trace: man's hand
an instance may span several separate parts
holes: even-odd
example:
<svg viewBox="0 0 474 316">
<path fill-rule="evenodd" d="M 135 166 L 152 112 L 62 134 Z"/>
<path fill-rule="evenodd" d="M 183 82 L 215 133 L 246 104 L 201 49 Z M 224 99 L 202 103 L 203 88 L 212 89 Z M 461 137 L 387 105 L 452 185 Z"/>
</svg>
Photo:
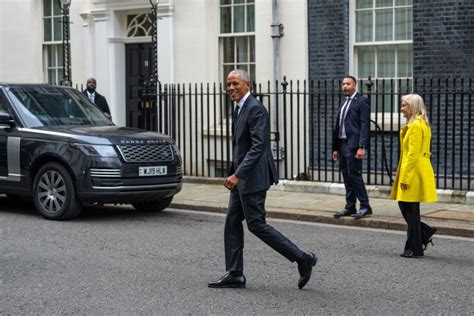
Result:
<svg viewBox="0 0 474 316">
<path fill-rule="evenodd" d="M 359 148 L 356 153 L 355 158 L 358 159 L 363 159 L 365 155 L 365 149 L 363 148 Z"/>
<path fill-rule="evenodd" d="M 240 179 L 239 177 L 234 174 L 225 179 L 224 185 L 227 189 L 232 190 L 238 183 Z"/>
<path fill-rule="evenodd" d="M 336 161 L 339 159 L 339 153 L 338 151 L 334 151 L 332 154 L 332 158 L 335 162 Z"/>
</svg>

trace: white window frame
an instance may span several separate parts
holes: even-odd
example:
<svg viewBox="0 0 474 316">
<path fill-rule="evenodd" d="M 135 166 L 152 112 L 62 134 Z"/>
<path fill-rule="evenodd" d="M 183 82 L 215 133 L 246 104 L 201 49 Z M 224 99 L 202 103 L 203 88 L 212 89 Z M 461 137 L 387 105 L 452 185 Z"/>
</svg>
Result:
<svg viewBox="0 0 474 316">
<path fill-rule="evenodd" d="M 60 17 L 62 22 L 62 11 L 60 15 L 54 15 L 53 4 L 54 1 L 60 1 L 58 0 L 50 0 L 51 6 L 51 15 L 45 16 L 44 7 L 44 2 L 47 0 L 42 0 L 42 8 L 43 32 L 42 34 L 43 38 L 42 42 L 43 50 L 43 77 L 45 82 L 52 84 L 59 84 L 63 78 L 64 74 L 64 57 L 63 62 L 60 66 L 59 61 L 59 54 L 62 54 L 62 26 L 60 26 L 61 32 L 61 38 L 57 40 L 54 39 L 54 31 L 55 27 L 59 27 L 54 25 L 54 19 Z M 44 22 L 46 18 L 51 18 L 51 41 L 46 41 L 44 37 L 44 28 L 45 24 Z M 49 59 L 48 51 L 48 47 L 52 47 L 57 52 L 54 57 L 55 61 L 55 65 L 53 66 L 48 63 Z M 52 80 L 49 75 L 49 70 L 54 70 L 55 74 L 55 80 Z M 69 74 L 71 74 L 71 69 L 69 69 Z"/>
<path fill-rule="evenodd" d="M 247 16 L 248 12 L 247 8 L 248 4 L 246 0 L 241 4 L 235 4 L 233 0 L 232 0 L 231 4 L 225 5 L 221 5 L 219 0 L 218 1 L 219 23 L 218 44 L 219 42 L 219 71 L 220 75 L 219 77 L 224 79 L 227 74 L 224 73 L 224 66 L 234 66 L 234 68 L 238 68 L 239 65 L 245 65 L 248 71 L 253 66 L 255 74 L 249 71 L 249 74 L 252 80 L 256 80 L 256 34 L 255 30 L 252 32 L 247 32 Z M 246 62 L 237 62 L 237 53 L 234 49 L 234 61 L 231 63 L 228 62 L 224 63 L 224 49 L 223 44 L 224 38 L 234 38 L 235 40 L 239 37 L 247 37 L 247 44 L 253 36 L 254 43 L 254 53 L 253 51 L 254 60 L 250 62 L 249 57 Z M 231 33 L 222 33 L 220 27 L 221 29 L 221 18 L 222 20 L 221 11 L 221 7 L 232 7 L 231 14 Z M 244 12 L 244 32 L 234 32 L 234 8 L 240 6 L 245 7 Z M 255 11 L 256 0 L 250 3 L 254 6 L 254 13 Z M 255 26 L 255 12 L 254 14 L 254 28 Z M 250 57 L 250 50 L 247 51 Z M 249 44 L 246 45 L 250 46 Z"/>
<path fill-rule="evenodd" d="M 393 45 L 396 46 L 395 60 L 394 62 L 397 68 L 398 62 L 398 46 L 406 44 L 413 45 L 413 40 L 375 41 L 375 34 L 376 30 L 375 21 L 375 13 L 373 16 L 372 41 L 368 42 L 356 42 L 356 0 L 351 0 L 349 3 L 349 60 L 349 72 L 357 77 L 357 79 L 367 80 L 367 78 L 361 77 L 359 78 L 357 47 L 379 46 L 377 47 Z M 377 113 L 371 112 L 371 119 L 378 123 L 384 131 L 389 131 L 392 126 L 394 130 L 398 130 L 400 120 L 399 115 L 399 100 L 395 100 L 394 103 L 393 112 L 388 111 L 384 113 L 380 112 Z M 395 79 L 395 84 L 394 91 L 397 91 L 398 87 L 398 80 L 400 79 L 404 80 L 409 79 L 413 82 L 413 68 L 411 77 L 377 77 L 377 52 L 375 55 L 375 67 L 373 77 L 370 77 L 375 84 L 375 79 Z M 395 35 L 395 23 L 392 23 L 393 33 Z M 396 6 L 399 7 L 413 7 L 413 5 L 408 5 L 406 6 Z M 372 87 L 372 91 L 376 91 L 376 86 Z M 371 130 L 375 130 L 375 126 L 371 125 Z M 395 69 L 396 75 L 398 75 L 398 68 Z M 394 8 L 393 3 L 391 8 Z M 364 86 L 364 92 L 366 89 Z"/>
</svg>

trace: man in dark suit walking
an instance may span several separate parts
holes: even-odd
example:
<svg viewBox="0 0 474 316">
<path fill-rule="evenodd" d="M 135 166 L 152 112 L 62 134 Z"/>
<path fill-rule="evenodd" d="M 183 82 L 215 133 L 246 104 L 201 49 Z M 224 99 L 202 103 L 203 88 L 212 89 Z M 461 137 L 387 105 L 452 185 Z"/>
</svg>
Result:
<svg viewBox="0 0 474 316">
<path fill-rule="evenodd" d="M 96 104 L 98 108 L 99 108 L 104 112 L 110 115 L 112 115 L 111 114 L 106 98 L 100 94 L 96 91 L 96 80 L 93 78 L 89 78 L 87 81 L 87 85 L 86 90 L 83 91 L 83 94 L 90 99 L 92 103 Z"/>
<path fill-rule="evenodd" d="M 267 192 L 271 185 L 278 183 L 278 177 L 270 147 L 269 130 L 269 118 L 268 113 L 262 104 L 250 94 L 251 84 L 248 74 L 239 68 L 230 72 L 227 79 L 227 91 L 232 101 L 238 102 L 233 117 L 232 135 L 233 157 L 229 174 L 223 185 L 231 191 L 224 232 L 226 274 L 219 280 L 208 284 L 212 288 L 245 288 L 246 280 L 243 274 L 243 253 L 244 243 L 243 220 L 245 219 L 249 230 L 268 245 L 292 262 L 297 262 L 299 274 L 298 286 L 301 290 L 311 278 L 312 267 L 316 265 L 317 258 L 312 252 L 304 252 L 274 228 L 266 223 L 264 206 Z"/>
<path fill-rule="evenodd" d="M 346 191 L 346 204 L 345 208 L 335 214 L 334 217 L 351 216 L 355 218 L 361 218 L 372 214 L 367 193 L 362 176 L 362 159 L 364 158 L 369 140 L 370 108 L 367 99 L 357 92 L 357 83 L 355 78 L 351 76 L 347 76 L 343 79 L 342 86 L 343 92 L 346 98 L 344 102 L 339 110 L 333 135 L 333 152 L 332 156 L 333 160 L 340 160 L 339 164 L 342 172 Z M 356 211 L 356 202 L 358 198 L 360 205 L 360 209 Z"/>
</svg>

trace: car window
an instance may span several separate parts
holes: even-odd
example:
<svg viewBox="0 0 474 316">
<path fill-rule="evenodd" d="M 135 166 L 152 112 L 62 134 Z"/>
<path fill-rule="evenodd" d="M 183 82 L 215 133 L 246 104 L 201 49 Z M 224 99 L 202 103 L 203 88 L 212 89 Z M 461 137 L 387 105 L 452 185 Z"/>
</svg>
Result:
<svg viewBox="0 0 474 316">
<path fill-rule="evenodd" d="M 51 126 L 76 125 L 114 125 L 99 109 L 92 104 L 78 91 L 73 89 L 53 86 L 16 86 L 10 88 L 9 91 L 20 116 L 28 127 Z"/>
</svg>

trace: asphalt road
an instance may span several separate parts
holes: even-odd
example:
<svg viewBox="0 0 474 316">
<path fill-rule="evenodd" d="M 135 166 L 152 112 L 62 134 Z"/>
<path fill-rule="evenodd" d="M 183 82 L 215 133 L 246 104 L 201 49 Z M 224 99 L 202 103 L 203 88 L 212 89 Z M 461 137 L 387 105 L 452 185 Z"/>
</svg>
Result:
<svg viewBox="0 0 474 316">
<path fill-rule="evenodd" d="M 296 264 L 292 264 L 247 232 L 245 254 L 247 289 L 208 289 L 207 282 L 218 278 L 224 273 L 223 252 L 223 216 L 216 214 L 167 210 L 161 213 L 138 213 L 127 207 L 111 207 L 100 209 L 88 209 L 74 221 L 62 222 L 44 220 L 33 211 L 30 205 L 14 206 L 6 198 L 0 198 L 0 314 L 13 315 L 37 314 L 122 315 L 244 315 L 381 314 L 391 315 L 424 314 L 473 314 L 474 239 L 437 237 L 423 259 L 408 259 L 399 257 L 406 236 L 400 232 L 364 229 L 307 223 L 271 220 L 269 222 L 303 248 L 314 251 L 320 258 L 310 282 L 304 290 L 298 290 Z"/>
</svg>

